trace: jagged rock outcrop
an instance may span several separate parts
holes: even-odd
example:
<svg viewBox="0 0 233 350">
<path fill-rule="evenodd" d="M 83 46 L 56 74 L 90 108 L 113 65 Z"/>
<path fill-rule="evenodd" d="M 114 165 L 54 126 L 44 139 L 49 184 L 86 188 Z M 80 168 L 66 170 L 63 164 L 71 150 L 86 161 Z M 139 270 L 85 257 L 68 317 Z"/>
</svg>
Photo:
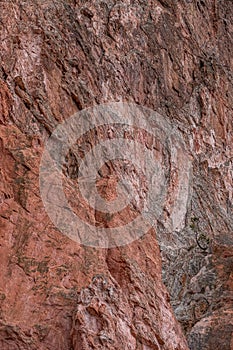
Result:
<svg viewBox="0 0 233 350">
<path fill-rule="evenodd" d="M 190 350 L 233 349 L 232 323 L 233 303 L 233 291 L 232 152 L 232 42 L 231 29 L 232 7 L 230 1 L 197 0 L 115 1 L 47 0 L 9 1 L 0 1 L 0 37 L 1 41 L 0 86 L 0 252 L 1 275 L 0 282 L 0 348 L 4 350 L 47 349 L 144 349 L 179 350 L 188 349 L 183 333 L 187 336 Z M 114 101 L 132 102 L 153 109 L 170 120 L 180 131 L 192 158 L 193 172 L 189 200 L 182 225 L 176 230 L 171 230 L 160 220 L 156 233 L 152 230 L 140 239 L 127 246 L 109 249 L 98 249 L 79 245 L 60 233 L 51 222 L 44 209 L 39 190 L 39 164 L 46 140 L 58 124 L 83 108 Z M 161 265 L 163 265 L 163 279 L 168 291 L 163 286 L 161 278 Z M 171 304 L 184 332 L 172 314 Z"/>
</svg>

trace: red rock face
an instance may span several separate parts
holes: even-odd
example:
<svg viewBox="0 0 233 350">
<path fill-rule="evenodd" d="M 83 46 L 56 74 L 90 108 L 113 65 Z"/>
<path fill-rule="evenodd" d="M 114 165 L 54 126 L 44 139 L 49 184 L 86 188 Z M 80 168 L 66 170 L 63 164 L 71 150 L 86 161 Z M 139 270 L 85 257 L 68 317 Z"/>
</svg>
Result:
<svg viewBox="0 0 233 350">
<path fill-rule="evenodd" d="M 0 89 L 0 259 L 1 268 L 0 289 L 0 349 L 7 350 L 44 349 L 77 350 L 95 349 L 192 350 L 233 349 L 232 324 L 233 305 L 232 292 L 233 287 L 232 156 L 232 48 L 231 27 L 232 8 L 230 1 L 124 1 L 65 1 L 59 0 L 27 1 L 17 0 L 13 2 L 0 1 L 1 40 Z M 187 204 L 183 199 L 181 182 L 176 171 L 180 158 L 171 153 L 167 157 L 167 181 L 169 189 L 163 213 L 158 221 L 157 230 L 151 230 L 142 237 L 127 246 L 103 249 L 80 245 L 64 235 L 53 225 L 44 208 L 39 190 L 39 163 L 47 140 L 57 125 L 75 113 L 88 107 L 115 101 L 132 102 L 157 111 L 179 129 L 192 161 L 193 173 Z M 97 184 L 98 192 L 109 201 L 114 200 L 119 175 L 107 166 L 102 169 L 102 178 Z M 72 153 L 67 160 L 66 171 L 73 181 L 77 165 Z M 173 210 L 177 197 L 181 202 L 179 210 Z M 95 136 L 90 134 L 89 144 L 95 144 Z M 107 217 L 96 217 L 94 212 L 94 219 L 103 222 Z M 179 222 L 176 228 L 165 223 Z M 159 161 L 162 152 L 156 153 Z M 145 137 L 145 146 L 150 143 Z M 74 200 L 73 208 L 78 207 Z"/>
</svg>

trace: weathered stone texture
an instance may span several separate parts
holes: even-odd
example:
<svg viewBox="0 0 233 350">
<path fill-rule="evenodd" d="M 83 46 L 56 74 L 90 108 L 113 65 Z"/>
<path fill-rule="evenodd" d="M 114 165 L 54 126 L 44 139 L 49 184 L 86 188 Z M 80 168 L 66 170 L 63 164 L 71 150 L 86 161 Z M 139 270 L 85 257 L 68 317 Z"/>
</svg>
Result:
<svg viewBox="0 0 233 350">
<path fill-rule="evenodd" d="M 171 304 L 188 340 L 191 350 L 233 350 L 232 322 L 233 304 L 233 246 L 232 137 L 232 2 L 227 0 L 177 0 L 93 1 L 71 0 L 2 0 L 0 4 L 0 180 L 0 348 L 4 350 L 48 349 L 69 350 L 103 349 L 184 350 L 189 348 L 171 309 Z M 156 233 L 152 231 L 139 240 L 126 247 L 102 250 L 80 246 L 61 234 L 52 224 L 45 211 L 40 197 L 38 179 L 40 158 L 46 141 L 57 124 L 81 109 L 110 101 L 127 101 L 146 106 L 165 115 L 180 129 L 193 160 L 193 176 L 189 202 L 183 225 L 171 233 L 161 222 Z M 161 264 L 163 264 L 163 280 L 169 292 L 164 289 L 161 279 Z"/>
</svg>

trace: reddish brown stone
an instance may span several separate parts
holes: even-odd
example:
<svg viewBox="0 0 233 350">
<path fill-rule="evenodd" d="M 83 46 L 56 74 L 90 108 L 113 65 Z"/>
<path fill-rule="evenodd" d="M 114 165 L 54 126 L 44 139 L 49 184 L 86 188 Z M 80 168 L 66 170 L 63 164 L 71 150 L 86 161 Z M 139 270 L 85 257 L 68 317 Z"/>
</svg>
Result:
<svg viewBox="0 0 233 350">
<path fill-rule="evenodd" d="M 232 325 L 233 298 L 232 265 L 233 254 L 232 191 L 232 44 L 231 30 L 232 6 L 230 1 L 197 0 L 189 1 L 156 0 L 115 1 L 47 0 L 9 1 L 5 0 L 0 2 L 0 183 L 0 350 L 48 349 L 67 350 L 97 349 L 174 350 L 188 349 L 178 321 L 186 334 L 191 350 L 233 350 Z M 178 230 L 172 232 L 161 222 L 156 233 L 152 230 L 142 238 L 128 246 L 106 250 L 81 246 L 60 233 L 53 225 L 45 211 L 39 192 L 39 164 L 46 140 L 59 123 L 83 108 L 113 101 L 129 101 L 159 111 L 181 130 L 186 146 L 193 160 L 193 176 L 188 207 L 180 214 L 185 217 Z M 175 167 L 168 180 L 169 190 L 163 218 L 170 219 L 179 181 Z M 104 178 L 100 190 L 109 200 L 115 183 Z M 164 286 L 160 276 L 163 263 L 163 280 L 168 290 Z M 95 140 L 92 134 L 90 138 L 93 145 Z M 173 316 L 171 304 L 178 320 Z M 150 139 L 145 145 L 150 148 Z"/>
</svg>

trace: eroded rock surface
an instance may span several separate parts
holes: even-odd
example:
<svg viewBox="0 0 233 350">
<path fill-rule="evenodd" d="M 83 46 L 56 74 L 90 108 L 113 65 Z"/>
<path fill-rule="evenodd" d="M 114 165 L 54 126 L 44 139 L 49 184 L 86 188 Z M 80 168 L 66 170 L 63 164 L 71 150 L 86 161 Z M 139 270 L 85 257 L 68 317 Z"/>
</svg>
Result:
<svg viewBox="0 0 233 350">
<path fill-rule="evenodd" d="M 186 341 L 172 313 L 168 295 L 161 281 L 161 260 L 157 240 L 160 246 L 163 268 L 163 279 L 167 287 L 175 313 L 188 339 L 190 350 L 232 349 L 233 276 L 232 169 L 232 5 L 228 0 L 184 1 L 161 0 L 157 1 L 107 1 L 17 0 L 13 2 L 0 1 L 1 55 L 0 72 L 0 166 L 1 171 L 0 194 L 0 259 L 1 267 L 0 290 L 0 348 L 4 350 L 27 349 L 144 349 L 187 349 Z M 193 160 L 193 175 L 188 206 L 181 213 L 185 218 L 176 231 L 172 231 L 160 221 L 157 232 L 151 232 L 127 247 L 103 250 L 80 246 L 61 234 L 53 225 L 44 210 L 39 191 L 39 163 L 45 142 L 58 123 L 85 107 L 113 101 L 127 101 L 146 106 L 167 116 L 172 123 L 180 129 Z M 168 216 L 172 195 L 165 207 L 165 211 Z M 104 276 L 103 281 L 95 282 L 98 275 Z"/>
</svg>

